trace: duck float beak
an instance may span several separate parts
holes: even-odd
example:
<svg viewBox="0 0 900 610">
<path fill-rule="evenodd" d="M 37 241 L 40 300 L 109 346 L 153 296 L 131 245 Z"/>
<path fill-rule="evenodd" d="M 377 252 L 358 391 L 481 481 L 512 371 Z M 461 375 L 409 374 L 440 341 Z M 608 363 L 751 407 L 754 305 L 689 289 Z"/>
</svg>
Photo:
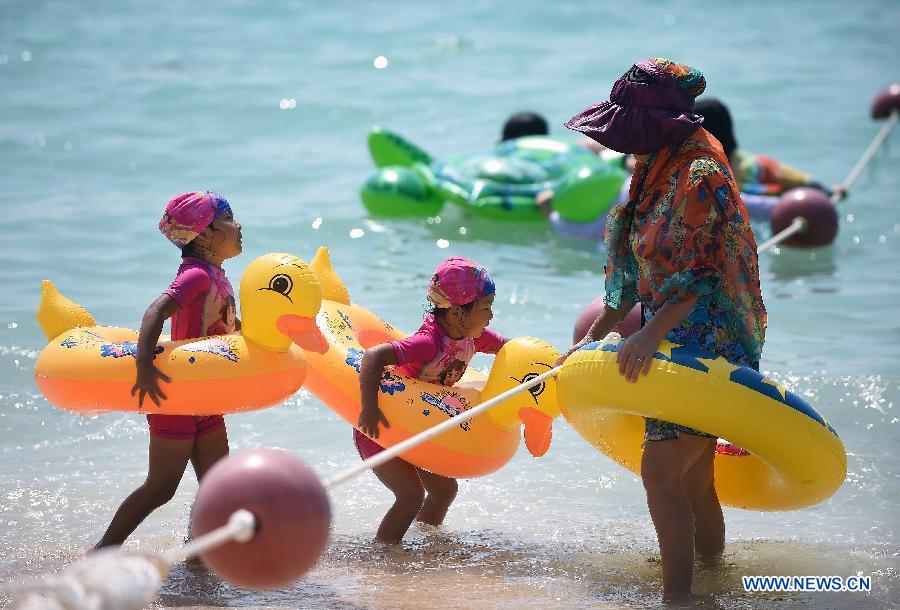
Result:
<svg viewBox="0 0 900 610">
<path fill-rule="evenodd" d="M 527 449 L 535 457 L 542 457 L 548 450 L 550 446 L 552 435 L 552 418 L 544 413 L 534 408 L 526 407 L 519 410 L 518 415 L 520 419 L 524 424 L 524 437 Z"/>
<path fill-rule="evenodd" d="M 290 338 L 295 344 L 305 350 L 323 354 L 328 351 L 329 346 L 326 339 L 318 327 L 314 318 L 307 317 L 291 314 L 285 314 L 278 318 L 276 326 L 279 331 Z"/>
</svg>

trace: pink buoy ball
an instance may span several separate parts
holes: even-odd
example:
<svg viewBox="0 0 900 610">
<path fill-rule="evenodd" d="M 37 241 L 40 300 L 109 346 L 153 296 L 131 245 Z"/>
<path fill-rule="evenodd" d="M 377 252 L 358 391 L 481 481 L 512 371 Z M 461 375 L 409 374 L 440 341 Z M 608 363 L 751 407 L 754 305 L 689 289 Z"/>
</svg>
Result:
<svg viewBox="0 0 900 610">
<path fill-rule="evenodd" d="M 892 112 L 896 110 L 900 111 L 900 83 L 893 83 L 877 95 L 872 106 L 872 117 L 875 119 L 884 119 L 889 117 Z"/>
<path fill-rule="evenodd" d="M 797 216 L 807 220 L 807 229 L 793 235 L 782 242 L 784 245 L 797 248 L 809 248 L 827 245 L 833 242 L 838 232 L 838 216 L 836 208 L 825 193 L 820 190 L 809 187 L 799 187 L 787 191 L 772 210 L 770 221 L 771 228 L 774 235 L 789 227 Z"/>
<path fill-rule="evenodd" d="M 580 341 L 587 333 L 593 323 L 605 307 L 602 297 L 598 297 L 589 303 L 579 315 L 575 323 L 573 334 L 573 343 Z M 641 310 L 640 305 L 636 305 L 615 328 L 614 331 L 619 333 L 623 338 L 627 338 L 639 330 L 641 326 Z"/>
<path fill-rule="evenodd" d="M 256 518 L 256 529 L 252 538 L 245 542 L 231 541 L 202 553 L 202 557 L 207 566 L 221 578 L 237 586 L 250 589 L 277 589 L 293 583 L 311 568 L 321 555 L 328 543 L 331 515 L 328 496 L 318 477 L 306 464 L 286 452 L 269 449 L 258 449 L 234 454 L 217 462 L 202 479 L 192 510 L 191 529 L 194 539 L 225 524 L 234 511 L 245 508 Z"/>
</svg>

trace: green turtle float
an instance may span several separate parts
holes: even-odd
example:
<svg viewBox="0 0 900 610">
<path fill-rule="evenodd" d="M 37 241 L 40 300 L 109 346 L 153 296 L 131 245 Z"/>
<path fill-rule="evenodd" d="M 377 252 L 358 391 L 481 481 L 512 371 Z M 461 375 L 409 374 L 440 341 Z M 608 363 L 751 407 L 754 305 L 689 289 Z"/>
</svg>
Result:
<svg viewBox="0 0 900 610">
<path fill-rule="evenodd" d="M 545 136 L 528 136 L 502 142 L 487 153 L 454 157 L 445 162 L 436 161 L 426 152 L 398 134 L 376 127 L 368 135 L 368 148 L 378 169 L 362 186 L 361 197 L 370 214 L 380 217 L 418 216 L 425 217 L 437 215 L 448 200 L 481 217 L 517 221 L 545 220 L 534 200 L 537 193 L 548 190 L 555 191 L 551 206 L 565 219 L 577 222 L 589 222 L 606 212 L 614 201 L 628 175 L 615 160 L 610 161 L 597 156 L 584 147 Z"/>
</svg>

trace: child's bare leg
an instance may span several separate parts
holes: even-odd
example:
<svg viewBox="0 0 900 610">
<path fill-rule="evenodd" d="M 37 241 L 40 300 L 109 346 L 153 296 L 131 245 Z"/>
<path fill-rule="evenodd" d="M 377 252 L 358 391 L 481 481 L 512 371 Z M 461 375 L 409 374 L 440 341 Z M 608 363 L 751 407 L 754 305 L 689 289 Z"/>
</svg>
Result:
<svg viewBox="0 0 900 610">
<path fill-rule="evenodd" d="M 443 521 L 449 508 L 458 493 L 458 485 L 457 480 L 428 472 L 417 468 L 419 477 L 427 493 L 424 503 L 415 520 L 432 525 L 440 525 Z"/>
<path fill-rule="evenodd" d="M 226 429 L 224 428 L 195 439 L 194 446 L 190 458 L 198 483 L 200 482 L 208 470 L 217 462 L 228 455 L 229 449 Z M 192 532 L 189 531 L 186 542 L 193 537 Z M 191 514 L 193 509 L 193 504 L 191 507 Z"/>
<path fill-rule="evenodd" d="M 698 558 L 704 561 L 714 561 L 719 559 L 724 549 L 725 527 L 723 515 L 714 484 L 714 464 L 716 439 L 707 439 L 707 446 L 702 450 L 701 457 L 689 468 L 683 480 L 694 518 L 695 530 L 695 551 Z"/>
<path fill-rule="evenodd" d="M 194 447 L 190 457 L 191 462 L 198 482 L 200 482 L 207 471 L 217 462 L 229 454 L 229 450 L 227 434 L 227 430 L 223 428 L 216 431 L 197 438 L 194 443 Z"/>
<path fill-rule="evenodd" d="M 645 445 L 641 465 L 641 474 L 647 494 L 648 507 L 658 536 L 663 574 L 663 592 L 666 597 L 690 595 L 694 557 L 694 520 L 691 506 L 682 484 L 682 477 L 700 456 L 709 439 L 683 433 L 678 438 L 659 441 L 648 441 Z"/>
<path fill-rule="evenodd" d="M 395 458 L 374 469 L 375 476 L 395 495 L 395 501 L 383 519 L 377 532 L 376 539 L 383 542 L 399 542 L 410 526 L 423 505 L 425 493 L 415 467 L 399 458 Z"/>
<path fill-rule="evenodd" d="M 149 514 L 172 499 L 180 482 L 193 449 L 194 441 L 174 440 L 151 436 L 149 447 L 149 465 L 147 478 L 144 483 L 127 497 L 120 506 L 103 536 L 94 548 L 123 544 L 125 540 Z"/>
</svg>

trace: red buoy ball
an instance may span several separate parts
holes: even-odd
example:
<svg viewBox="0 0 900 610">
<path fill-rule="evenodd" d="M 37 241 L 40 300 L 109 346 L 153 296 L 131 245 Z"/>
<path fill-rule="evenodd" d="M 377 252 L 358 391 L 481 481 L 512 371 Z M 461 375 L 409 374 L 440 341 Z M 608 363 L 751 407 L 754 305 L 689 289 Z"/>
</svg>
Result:
<svg viewBox="0 0 900 610">
<path fill-rule="evenodd" d="M 192 534 L 196 538 L 226 524 L 233 512 L 242 509 L 250 511 L 256 519 L 255 534 L 246 542 L 231 541 L 202 553 L 202 558 L 208 567 L 221 578 L 237 586 L 250 589 L 277 589 L 295 582 L 317 562 L 328 543 L 331 515 L 328 496 L 318 477 L 306 464 L 286 452 L 269 449 L 258 449 L 237 453 L 220 460 L 203 477 L 192 510 L 191 522 Z"/>
<path fill-rule="evenodd" d="M 873 103 L 872 110 L 872 117 L 875 119 L 887 119 L 894 110 L 900 111 L 900 83 L 893 83 L 877 95 Z"/>
<path fill-rule="evenodd" d="M 579 315 L 575 323 L 573 334 L 573 343 L 580 341 L 587 333 L 591 326 L 606 306 L 605 305 L 602 297 L 598 297 L 589 303 Z M 627 338 L 639 330 L 641 326 L 641 306 L 637 304 L 615 328 L 614 331 L 619 333 L 623 338 Z"/>
<path fill-rule="evenodd" d="M 809 248 L 827 245 L 833 242 L 838 232 L 838 214 L 836 208 L 825 193 L 820 190 L 809 187 L 799 187 L 787 191 L 772 210 L 770 224 L 773 234 L 777 234 L 790 226 L 797 217 L 804 218 L 807 222 L 806 228 L 783 241 L 784 245 L 797 248 Z"/>
</svg>

